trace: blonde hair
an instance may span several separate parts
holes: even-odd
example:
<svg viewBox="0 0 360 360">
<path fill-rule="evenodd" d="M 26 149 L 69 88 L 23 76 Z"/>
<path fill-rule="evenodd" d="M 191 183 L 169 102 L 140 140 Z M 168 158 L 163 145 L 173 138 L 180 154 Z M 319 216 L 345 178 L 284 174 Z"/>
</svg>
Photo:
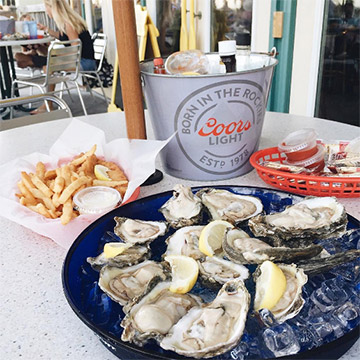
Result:
<svg viewBox="0 0 360 360">
<path fill-rule="evenodd" d="M 65 33 L 65 27 L 66 23 L 72 26 L 79 35 L 82 31 L 87 30 L 87 25 L 84 19 L 77 13 L 72 9 L 66 0 L 44 0 L 45 5 L 50 6 L 53 18 L 53 19 L 61 32 Z"/>
</svg>

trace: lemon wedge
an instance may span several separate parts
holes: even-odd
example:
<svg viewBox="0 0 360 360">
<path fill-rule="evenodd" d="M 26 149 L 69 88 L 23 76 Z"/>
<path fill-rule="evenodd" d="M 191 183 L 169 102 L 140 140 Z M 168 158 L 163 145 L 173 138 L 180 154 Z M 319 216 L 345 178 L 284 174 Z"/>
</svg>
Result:
<svg viewBox="0 0 360 360">
<path fill-rule="evenodd" d="M 222 220 L 214 220 L 205 226 L 201 232 L 199 240 L 199 250 L 208 256 L 212 257 L 215 253 L 215 251 L 221 249 L 224 236 L 225 232 L 227 228 L 233 228 L 234 226 L 230 223 L 226 221 Z"/>
<path fill-rule="evenodd" d="M 111 242 L 113 243 L 107 243 L 104 245 L 104 249 L 103 251 L 106 258 L 112 258 L 122 253 L 132 245 L 130 244 L 121 243 L 115 242 Z"/>
<path fill-rule="evenodd" d="M 283 295 L 286 289 L 287 284 L 285 275 L 281 269 L 277 265 L 270 261 L 264 261 L 260 267 L 261 273 L 256 282 L 256 291 L 254 303 L 254 307 L 256 311 L 266 307 L 270 312 L 279 301 Z"/>
<path fill-rule="evenodd" d="M 184 294 L 188 292 L 192 289 L 196 282 L 198 277 L 199 269 L 197 262 L 193 258 L 181 255 L 170 255 L 165 257 L 165 260 L 171 265 L 172 277 L 172 282 L 169 289 L 172 292 L 180 294 Z"/>
<path fill-rule="evenodd" d="M 94 173 L 97 179 L 99 180 L 103 180 L 107 181 L 111 180 L 107 173 L 110 170 L 107 167 L 99 164 L 98 164 L 94 166 Z"/>
</svg>

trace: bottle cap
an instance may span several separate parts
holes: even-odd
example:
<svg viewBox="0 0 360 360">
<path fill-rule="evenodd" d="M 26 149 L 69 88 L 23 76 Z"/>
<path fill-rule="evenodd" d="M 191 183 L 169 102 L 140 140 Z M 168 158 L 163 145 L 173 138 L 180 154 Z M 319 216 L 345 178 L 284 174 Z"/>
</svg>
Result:
<svg viewBox="0 0 360 360">
<path fill-rule="evenodd" d="M 236 41 L 234 40 L 226 40 L 224 41 L 219 41 L 218 44 L 219 54 L 220 56 L 235 55 L 236 53 Z"/>
<path fill-rule="evenodd" d="M 154 58 L 153 63 L 155 66 L 163 65 L 164 63 L 162 58 Z"/>
</svg>

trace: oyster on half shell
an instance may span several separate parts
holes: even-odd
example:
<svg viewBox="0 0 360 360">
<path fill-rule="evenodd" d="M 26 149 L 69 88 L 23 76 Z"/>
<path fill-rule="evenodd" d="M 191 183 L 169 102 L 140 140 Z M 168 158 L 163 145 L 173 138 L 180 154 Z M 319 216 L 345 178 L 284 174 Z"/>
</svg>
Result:
<svg viewBox="0 0 360 360">
<path fill-rule="evenodd" d="M 148 339 L 152 338 L 159 341 L 166 335 L 174 324 L 189 311 L 192 307 L 197 306 L 202 302 L 199 297 L 189 294 L 180 294 L 174 293 L 169 290 L 171 283 L 170 281 L 158 283 L 155 287 L 146 294 L 137 302 L 129 305 L 129 310 L 120 325 L 124 328 L 121 338 L 124 341 L 134 343 L 141 347 Z"/>
<path fill-rule="evenodd" d="M 286 246 L 293 247 L 293 245 L 298 246 L 296 239 L 300 239 L 300 245 L 309 244 L 316 238 L 325 238 L 346 231 L 347 217 L 344 206 L 337 201 L 335 197 L 310 197 L 294 205 L 288 206 L 283 212 L 266 215 L 259 215 L 249 220 L 249 227 L 256 237 L 265 237 L 270 238 L 274 246 Z"/>
<path fill-rule="evenodd" d="M 193 194 L 191 188 L 180 184 L 175 185 L 173 195 L 159 210 L 164 216 L 169 223 L 171 227 L 176 228 L 193 225 L 199 222 L 201 218 L 201 214 L 203 206 L 201 200 L 197 196 Z"/>
<path fill-rule="evenodd" d="M 87 261 L 95 270 L 99 270 L 102 266 L 108 265 L 116 267 L 122 267 L 131 266 L 136 264 L 142 261 L 149 259 L 151 255 L 151 251 L 149 245 L 134 245 L 127 248 L 121 253 L 113 257 L 107 257 L 104 252 L 95 257 L 88 257 Z M 116 246 L 117 244 L 122 245 L 119 241 L 118 243 L 111 243 Z"/>
<path fill-rule="evenodd" d="M 163 221 L 149 221 L 126 218 L 127 217 L 115 217 L 116 225 L 113 232 L 125 242 L 133 244 L 143 244 L 148 243 L 165 234 L 169 226 Z"/>
<path fill-rule="evenodd" d="M 133 301 L 143 293 L 149 285 L 155 279 L 164 281 L 167 277 L 161 264 L 150 260 L 133 266 L 122 268 L 109 266 L 105 266 L 101 269 L 98 283 L 100 288 L 113 300 L 124 306 L 130 301 Z"/>
<path fill-rule="evenodd" d="M 284 293 L 276 305 L 270 310 L 276 320 L 281 323 L 296 316 L 301 310 L 304 305 L 305 301 L 302 296 L 302 287 L 307 283 L 308 277 L 301 268 L 299 268 L 294 264 L 289 265 L 285 264 L 277 264 L 284 274 L 286 279 L 286 288 Z M 262 297 L 261 290 L 261 286 L 256 286 L 255 298 L 254 301 L 254 307 L 258 308 Z M 253 274 L 254 280 L 257 285 L 258 280 L 261 273 L 261 264 Z"/>
<path fill-rule="evenodd" d="M 244 281 L 249 277 L 249 271 L 246 267 L 242 265 L 236 264 L 232 262 L 216 256 L 210 257 L 207 256 L 204 260 L 198 260 L 200 275 L 202 282 L 206 284 L 211 286 L 222 285 L 231 280 L 239 278 Z"/>
<path fill-rule="evenodd" d="M 198 358 L 209 358 L 224 353 L 234 347 L 239 341 L 243 333 L 250 301 L 250 296 L 242 280 L 236 279 L 224 284 L 213 301 L 209 303 L 194 307 L 174 325 L 168 334 L 161 341 L 160 346 L 165 349 L 174 351 L 179 354 L 186 356 Z"/>
<path fill-rule="evenodd" d="M 314 244 L 304 247 L 297 248 L 279 247 L 273 247 L 265 242 L 255 238 L 251 238 L 245 231 L 238 229 L 228 229 L 225 234 L 222 246 L 226 256 L 235 263 L 240 264 L 260 264 L 267 260 L 275 262 L 279 262 L 290 263 L 305 259 L 314 257 L 320 254 L 323 250 L 323 246 Z"/>
<path fill-rule="evenodd" d="M 195 194 L 201 198 L 202 202 L 209 212 L 212 220 L 225 220 L 235 225 L 256 215 L 257 215 L 263 211 L 263 206 L 260 199 L 252 196 L 241 195 L 225 190 L 210 188 L 204 188 Z"/>
<path fill-rule="evenodd" d="M 163 256 L 164 257 L 170 255 L 182 255 L 191 257 L 197 260 L 204 258 L 205 256 L 199 249 L 198 245 L 199 239 L 200 234 L 204 226 L 200 225 L 192 225 L 194 226 L 189 226 L 178 229 L 175 233 L 166 239 L 167 249 Z"/>
</svg>

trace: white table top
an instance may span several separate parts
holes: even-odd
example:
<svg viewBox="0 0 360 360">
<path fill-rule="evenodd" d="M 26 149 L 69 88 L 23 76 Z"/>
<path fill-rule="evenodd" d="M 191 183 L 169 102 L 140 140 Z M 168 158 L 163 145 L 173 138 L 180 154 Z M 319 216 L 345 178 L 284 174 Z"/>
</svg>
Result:
<svg viewBox="0 0 360 360">
<path fill-rule="evenodd" d="M 61 270 L 66 251 L 50 240 L 4 218 L 0 218 L 0 244 L 2 252 L 0 264 L 1 283 L 0 297 L 2 301 L 0 315 L 0 358 L 5 359 L 21 358 L 25 359 L 71 359 L 75 360 L 116 359 L 99 341 L 92 331 L 81 322 L 70 308 L 63 293 L 61 279 Z M 267 112 L 260 142 L 260 148 L 275 146 L 279 140 L 292 131 L 306 127 L 314 128 L 322 139 L 331 140 L 350 140 L 359 135 L 359 128 L 352 126 L 325 120 Z M 48 153 L 49 149 L 69 123 L 69 118 L 0 132 L 0 164 L 33 152 Z M 126 137 L 124 113 L 99 114 L 78 118 L 105 131 L 107 142 L 119 137 Z M 174 184 L 181 183 L 193 186 L 209 184 L 216 182 L 186 181 L 164 174 L 164 179 L 158 184 L 141 188 L 140 197 L 172 189 Z M 255 186 L 267 187 L 254 171 L 234 179 L 218 181 L 216 184 Z M 355 199 L 339 199 L 345 206 L 348 213 L 360 219 L 360 202 Z M 344 360 L 357 359 L 360 340 L 340 359 Z M 153 138 L 150 124 L 146 115 L 148 138 Z M 160 160 L 158 159 L 157 168 L 161 168 Z"/>
<path fill-rule="evenodd" d="M 36 39 L 28 39 L 8 40 L 0 40 L 0 47 L 13 46 L 22 46 L 29 45 L 46 43 L 50 42 L 54 40 L 54 37 L 47 36 L 47 37 L 40 38 Z"/>
</svg>

